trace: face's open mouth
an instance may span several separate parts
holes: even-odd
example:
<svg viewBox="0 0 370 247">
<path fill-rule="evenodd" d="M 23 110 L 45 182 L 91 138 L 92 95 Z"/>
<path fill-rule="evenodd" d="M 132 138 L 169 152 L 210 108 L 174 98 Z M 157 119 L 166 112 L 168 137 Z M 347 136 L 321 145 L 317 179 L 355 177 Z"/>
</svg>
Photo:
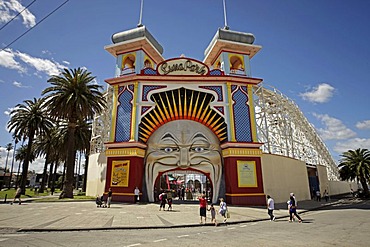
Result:
<svg viewBox="0 0 370 247">
<path fill-rule="evenodd" d="M 148 198 L 150 202 L 154 202 L 154 192 L 155 182 L 158 176 L 170 170 L 174 169 L 174 165 L 167 165 L 157 162 L 151 163 L 146 163 L 146 183 Z M 221 180 L 221 166 L 216 166 L 211 164 L 207 162 L 208 163 L 202 163 L 197 165 L 191 166 L 191 170 L 201 173 L 205 175 L 208 175 L 211 181 L 213 194 L 212 202 L 216 202 L 218 197 L 220 184 Z"/>
</svg>

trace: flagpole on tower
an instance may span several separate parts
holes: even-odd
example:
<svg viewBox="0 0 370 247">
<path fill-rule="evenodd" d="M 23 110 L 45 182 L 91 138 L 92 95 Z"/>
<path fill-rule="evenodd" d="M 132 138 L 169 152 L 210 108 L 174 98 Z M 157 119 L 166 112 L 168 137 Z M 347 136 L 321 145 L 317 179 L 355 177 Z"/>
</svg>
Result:
<svg viewBox="0 0 370 247">
<path fill-rule="evenodd" d="M 138 27 L 139 27 L 143 26 L 142 22 L 142 18 L 143 6 L 143 0 L 141 0 L 140 9 L 140 13 L 139 22 L 137 26 Z"/>
<path fill-rule="evenodd" d="M 224 29 L 229 30 L 229 26 L 227 24 L 226 8 L 226 0 L 223 0 L 223 4 L 224 14 Z"/>
</svg>

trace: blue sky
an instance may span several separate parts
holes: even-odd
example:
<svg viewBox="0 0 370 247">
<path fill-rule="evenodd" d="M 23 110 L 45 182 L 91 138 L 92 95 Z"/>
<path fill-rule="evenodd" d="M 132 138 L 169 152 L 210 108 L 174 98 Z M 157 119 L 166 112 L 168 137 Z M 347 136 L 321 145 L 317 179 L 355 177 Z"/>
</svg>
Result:
<svg viewBox="0 0 370 247">
<path fill-rule="evenodd" d="M 341 153 L 349 149 L 364 148 L 370 149 L 370 93 L 370 27 L 370 1 L 323 0 L 226 0 L 227 12 L 227 22 L 231 30 L 254 33 L 256 39 L 254 44 L 262 46 L 262 50 L 251 60 L 252 76 L 264 79 L 264 84 L 273 86 L 296 103 L 308 119 L 313 124 L 333 155 L 334 159 L 338 162 Z M 65 0 L 43 1 L 36 1 L 25 11 L 3 28 L 10 19 L 32 2 L 32 0 L 0 0 L 0 74 L 0 166 L 4 167 L 6 155 L 5 145 L 13 140 L 6 128 L 10 111 L 17 104 L 26 100 L 40 97 L 42 90 L 48 86 L 47 79 L 63 68 L 85 67 L 95 76 L 98 83 L 106 87 L 104 80 L 114 76 L 115 59 L 103 47 L 112 44 L 111 37 L 114 33 L 135 28 L 139 21 L 140 0 L 93 0 L 70 0 L 54 13 L 42 21 L 52 11 L 65 2 Z M 142 22 L 164 48 L 163 58 L 168 59 L 182 55 L 203 61 L 204 51 L 218 29 L 224 26 L 224 20 L 222 0 L 144 0 L 144 5 Z M 29 166 L 31 170 L 39 171 L 43 162 L 41 158 Z M 30 31 L 7 48 L 6 47 L 26 31 Z"/>
</svg>

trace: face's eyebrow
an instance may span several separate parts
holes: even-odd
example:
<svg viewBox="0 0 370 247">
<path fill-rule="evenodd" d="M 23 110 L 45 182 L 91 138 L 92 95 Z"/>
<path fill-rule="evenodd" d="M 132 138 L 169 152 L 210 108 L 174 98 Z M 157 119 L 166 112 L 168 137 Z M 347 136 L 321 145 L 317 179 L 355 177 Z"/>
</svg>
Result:
<svg viewBox="0 0 370 247">
<path fill-rule="evenodd" d="M 198 133 L 196 134 L 192 137 L 191 142 L 195 140 L 193 139 L 200 138 L 206 140 L 208 143 L 208 138 L 204 135 L 202 133 Z"/>
<path fill-rule="evenodd" d="M 161 137 L 160 141 L 161 141 L 168 138 L 174 140 L 172 141 L 176 141 L 177 140 L 175 136 L 174 137 L 171 133 L 167 133 Z"/>
</svg>

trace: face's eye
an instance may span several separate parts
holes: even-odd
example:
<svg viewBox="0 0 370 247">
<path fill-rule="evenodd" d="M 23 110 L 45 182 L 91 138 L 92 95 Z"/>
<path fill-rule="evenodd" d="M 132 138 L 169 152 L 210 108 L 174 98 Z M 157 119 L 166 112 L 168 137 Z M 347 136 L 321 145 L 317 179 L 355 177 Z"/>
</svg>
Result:
<svg viewBox="0 0 370 247">
<path fill-rule="evenodd" d="M 191 151 L 198 152 L 202 152 L 206 150 L 202 147 L 193 147 L 192 146 Z"/>
<path fill-rule="evenodd" d="M 169 153 L 173 152 L 177 150 L 177 148 L 170 147 L 166 147 L 162 149 L 161 150 L 167 153 Z"/>
</svg>

